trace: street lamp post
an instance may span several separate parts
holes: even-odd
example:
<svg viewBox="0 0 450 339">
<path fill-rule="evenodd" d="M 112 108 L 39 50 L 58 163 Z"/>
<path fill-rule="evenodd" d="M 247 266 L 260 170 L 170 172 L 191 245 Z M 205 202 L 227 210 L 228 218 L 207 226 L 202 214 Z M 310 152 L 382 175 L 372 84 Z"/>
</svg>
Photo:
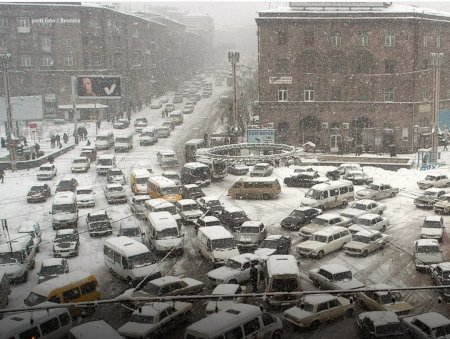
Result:
<svg viewBox="0 0 450 339">
<path fill-rule="evenodd" d="M 432 133 L 432 149 L 430 162 L 433 164 L 437 163 L 438 157 L 438 127 L 439 125 L 438 120 L 439 108 L 440 86 L 440 68 L 444 53 L 431 53 L 431 63 L 433 67 L 433 100 Z"/>
<path fill-rule="evenodd" d="M 9 78 L 9 73 L 8 71 L 11 60 L 11 53 L 2 53 L 0 56 L 0 63 L 3 70 L 4 79 L 5 99 L 7 118 L 7 142 L 9 146 L 10 158 L 12 172 L 16 170 L 16 145 L 13 140 L 12 135 L 13 127 L 12 110 L 10 97 Z"/>
<path fill-rule="evenodd" d="M 236 64 L 239 62 L 240 54 L 239 52 L 228 52 L 228 59 L 232 66 L 233 88 L 233 122 L 232 126 L 234 133 L 236 133 L 238 128 L 238 123 L 237 102 L 237 96 L 236 75 Z"/>
</svg>

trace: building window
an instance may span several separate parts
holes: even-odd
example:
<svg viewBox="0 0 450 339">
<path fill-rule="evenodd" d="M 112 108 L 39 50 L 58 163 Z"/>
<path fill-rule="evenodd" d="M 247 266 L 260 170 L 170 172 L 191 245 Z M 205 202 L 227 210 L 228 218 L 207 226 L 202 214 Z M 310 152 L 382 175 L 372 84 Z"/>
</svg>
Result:
<svg viewBox="0 0 450 339">
<path fill-rule="evenodd" d="M 385 38 L 385 46 L 389 46 L 391 47 L 395 46 L 395 33 L 391 31 L 390 31 L 386 33 Z"/>
<path fill-rule="evenodd" d="M 42 37 L 41 40 L 42 46 L 42 50 L 47 52 L 51 51 L 51 41 L 50 37 Z"/>
<path fill-rule="evenodd" d="M 0 17 L 0 28 L 8 28 L 9 26 L 8 18 L 6 17 Z"/>
<path fill-rule="evenodd" d="M 441 46 L 441 39 L 442 39 L 441 35 L 438 35 L 436 38 L 436 47 L 440 48 Z"/>
<path fill-rule="evenodd" d="M 277 73 L 280 74 L 287 74 L 288 72 L 288 59 L 284 58 L 286 59 L 277 59 Z"/>
<path fill-rule="evenodd" d="M 17 20 L 17 27 L 22 28 L 30 28 L 30 24 L 29 19 L 28 17 L 18 17 Z"/>
<path fill-rule="evenodd" d="M 28 67 L 26 66 L 31 66 L 31 56 L 27 55 L 22 55 L 20 58 L 21 62 L 21 66 Z"/>
<path fill-rule="evenodd" d="M 396 65 L 395 61 L 391 60 L 385 60 L 385 73 L 388 74 L 395 74 L 396 72 Z"/>
<path fill-rule="evenodd" d="M 427 37 L 426 35 L 423 39 L 423 47 L 429 47 L 431 44 L 433 38 L 431 37 Z"/>
<path fill-rule="evenodd" d="M 361 46 L 368 46 L 369 40 L 369 34 L 366 32 L 360 32 L 358 35 L 358 45 Z"/>
<path fill-rule="evenodd" d="M 64 57 L 64 66 L 73 66 L 73 57 L 71 56 L 66 56 L 68 57 Z"/>
<path fill-rule="evenodd" d="M 280 87 L 278 90 L 278 101 L 288 101 L 288 94 L 287 87 Z"/>
<path fill-rule="evenodd" d="M 287 31 L 279 31 L 277 32 L 278 38 L 278 45 L 287 45 L 288 41 Z"/>
<path fill-rule="evenodd" d="M 52 66 L 53 64 L 53 59 L 50 57 L 44 57 L 43 59 L 42 57 L 43 65 L 44 66 Z"/>
<path fill-rule="evenodd" d="M 64 47 L 72 47 L 72 40 L 70 39 L 63 39 L 62 42 Z"/>
<path fill-rule="evenodd" d="M 340 101 L 342 100 L 341 93 L 341 88 L 339 87 L 333 87 L 335 86 L 331 87 L 331 101 Z"/>
<path fill-rule="evenodd" d="M 304 36 L 304 45 L 307 46 L 314 46 L 314 31 L 305 31 Z"/>
<path fill-rule="evenodd" d="M 7 44 L 5 39 L 0 39 L 0 50 L 3 51 L 7 49 Z"/>
<path fill-rule="evenodd" d="M 430 98 L 429 90 L 426 88 L 422 90 L 422 101 L 428 101 L 432 98 Z"/>
<path fill-rule="evenodd" d="M 309 87 L 305 87 L 304 92 L 304 101 L 314 101 L 314 91 L 313 87 L 307 86 Z"/>
<path fill-rule="evenodd" d="M 338 31 L 334 32 L 333 32 L 331 36 L 331 42 L 332 46 L 337 47 L 339 47 L 341 44 L 341 33 Z"/>
<path fill-rule="evenodd" d="M 384 101 L 387 102 L 393 102 L 394 100 L 394 90 L 391 88 L 389 88 L 384 90 Z"/>
</svg>

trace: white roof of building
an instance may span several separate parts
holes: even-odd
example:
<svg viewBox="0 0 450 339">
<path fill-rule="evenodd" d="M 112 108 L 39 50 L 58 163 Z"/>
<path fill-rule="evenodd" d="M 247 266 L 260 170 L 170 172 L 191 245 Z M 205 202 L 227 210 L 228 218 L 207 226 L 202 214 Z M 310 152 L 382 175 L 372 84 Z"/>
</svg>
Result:
<svg viewBox="0 0 450 339">
<path fill-rule="evenodd" d="M 297 261 L 294 256 L 290 255 L 273 255 L 268 258 L 266 263 L 267 265 L 267 269 L 270 275 L 280 275 L 289 274 L 289 275 L 293 274 L 300 275 L 299 269 L 297 265 Z"/>
<path fill-rule="evenodd" d="M 61 288 L 64 286 L 78 282 L 83 281 L 93 275 L 90 273 L 78 271 L 73 271 L 68 273 L 60 275 L 54 279 L 48 280 L 42 283 L 35 286 L 31 291 L 37 294 L 44 296 L 48 296 L 50 292 L 56 289 Z"/>
<path fill-rule="evenodd" d="M 227 238 L 233 238 L 232 234 L 224 227 L 222 226 L 211 226 L 209 227 L 203 227 L 199 229 L 199 234 L 200 232 L 202 233 L 212 240 L 215 240 Z"/>
<path fill-rule="evenodd" d="M 320 265 L 319 269 L 323 269 L 329 272 L 334 275 L 339 273 L 351 271 L 351 270 L 339 264 L 329 264 L 321 266 Z"/>
</svg>

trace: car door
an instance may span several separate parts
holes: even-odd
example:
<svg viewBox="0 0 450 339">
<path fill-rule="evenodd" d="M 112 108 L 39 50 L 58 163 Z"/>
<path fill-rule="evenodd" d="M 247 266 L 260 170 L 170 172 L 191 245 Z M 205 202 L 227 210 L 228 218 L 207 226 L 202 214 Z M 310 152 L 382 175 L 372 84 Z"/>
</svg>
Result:
<svg viewBox="0 0 450 339">
<path fill-rule="evenodd" d="M 241 267 L 239 271 L 237 271 L 236 278 L 238 282 L 242 282 L 247 281 L 250 279 L 250 262 L 245 262 Z"/>
<path fill-rule="evenodd" d="M 329 320 L 333 320 L 340 317 L 345 314 L 344 307 L 341 307 L 341 305 L 338 299 L 334 299 L 329 301 L 328 302 L 328 318 Z"/>
<path fill-rule="evenodd" d="M 335 287 L 333 281 L 333 277 L 331 273 L 323 269 L 319 271 L 321 273 L 319 274 L 320 280 L 320 285 L 322 288 L 323 289 L 335 289 Z"/>
<path fill-rule="evenodd" d="M 329 302 L 323 302 L 317 305 L 317 310 L 316 315 L 320 322 L 325 322 L 329 320 L 330 318 L 328 303 Z"/>
<path fill-rule="evenodd" d="M 329 242 L 327 252 L 331 252 L 339 250 L 342 245 L 342 241 L 341 237 L 339 233 L 335 233 L 335 234 L 329 237 Z"/>
</svg>

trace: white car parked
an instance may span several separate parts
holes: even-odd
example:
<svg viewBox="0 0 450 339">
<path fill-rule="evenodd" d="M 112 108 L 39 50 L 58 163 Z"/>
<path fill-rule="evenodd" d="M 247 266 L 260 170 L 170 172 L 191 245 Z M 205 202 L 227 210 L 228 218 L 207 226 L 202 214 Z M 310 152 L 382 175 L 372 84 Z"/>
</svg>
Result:
<svg viewBox="0 0 450 339">
<path fill-rule="evenodd" d="M 370 253 L 380 249 L 384 248 L 388 236 L 377 231 L 371 231 L 365 230 L 357 233 L 352 236 L 352 241 L 343 246 L 343 251 L 347 254 L 351 255 L 355 255 L 365 257 Z"/>
<path fill-rule="evenodd" d="M 273 171 L 273 167 L 268 163 L 257 163 L 254 167 L 250 174 L 251 177 L 264 177 L 269 176 L 271 175 Z"/>
<path fill-rule="evenodd" d="M 443 262 L 442 251 L 438 241 L 435 239 L 421 239 L 414 242 L 414 258 L 415 266 L 416 270 L 430 270 L 432 264 L 437 264 Z"/>
<path fill-rule="evenodd" d="M 89 170 L 90 166 L 90 159 L 86 157 L 78 157 L 74 159 L 71 166 L 71 171 L 72 173 L 81 172 L 86 172 Z"/>
<path fill-rule="evenodd" d="M 313 282 L 315 286 L 325 290 L 346 290 L 362 288 L 364 287 L 364 284 L 355 278 L 353 276 L 351 270 L 341 265 L 337 264 L 328 264 L 315 269 L 309 270 L 309 277 Z"/>
<path fill-rule="evenodd" d="M 363 231 L 375 231 L 384 232 L 389 225 L 389 221 L 388 219 L 377 214 L 371 213 L 367 213 L 355 219 L 354 224 L 347 228 L 353 234 Z"/>
<path fill-rule="evenodd" d="M 105 198 L 109 204 L 117 202 L 127 203 L 127 196 L 126 192 L 124 188 L 121 184 L 108 184 L 104 189 Z"/>
<path fill-rule="evenodd" d="M 352 203 L 349 208 L 344 209 L 340 214 L 345 217 L 352 219 L 356 218 L 364 214 L 369 213 L 376 213 L 381 215 L 386 208 L 386 205 L 377 202 L 373 200 L 367 199 L 362 199 L 364 200 L 359 200 Z"/>
<path fill-rule="evenodd" d="M 420 189 L 425 189 L 433 187 L 450 187 L 450 180 L 447 175 L 439 174 L 435 175 L 427 175 L 424 180 L 421 180 L 417 182 L 418 185 Z"/>
<path fill-rule="evenodd" d="M 440 242 L 442 242 L 444 234 L 444 227 L 445 229 L 443 217 L 437 216 L 426 216 L 421 227 L 421 238 L 424 239 L 436 239 Z"/>
<path fill-rule="evenodd" d="M 314 233 L 309 240 L 301 243 L 296 246 L 297 251 L 300 256 L 313 257 L 317 259 L 322 259 L 324 255 L 326 255 L 332 252 L 340 250 L 345 244 L 351 241 L 351 235 L 349 231 L 344 227 L 338 226 L 331 226 L 320 231 Z"/>
<path fill-rule="evenodd" d="M 76 195 L 77 205 L 80 207 L 94 207 L 95 205 L 95 201 L 93 187 L 91 186 L 79 186 L 76 188 L 75 197 Z"/>
<path fill-rule="evenodd" d="M 422 339 L 435 338 L 450 338 L 450 319 L 438 313 L 434 312 L 430 312 L 408 317 L 402 319 L 402 324 L 407 330 L 411 337 Z"/>
<path fill-rule="evenodd" d="M 250 268 L 255 265 L 259 265 L 261 259 L 257 255 L 250 253 L 241 254 L 232 258 L 228 260 L 224 266 L 218 268 L 211 271 L 207 274 L 210 282 L 215 285 L 222 284 L 234 284 L 247 282 L 250 278 Z"/>
</svg>

